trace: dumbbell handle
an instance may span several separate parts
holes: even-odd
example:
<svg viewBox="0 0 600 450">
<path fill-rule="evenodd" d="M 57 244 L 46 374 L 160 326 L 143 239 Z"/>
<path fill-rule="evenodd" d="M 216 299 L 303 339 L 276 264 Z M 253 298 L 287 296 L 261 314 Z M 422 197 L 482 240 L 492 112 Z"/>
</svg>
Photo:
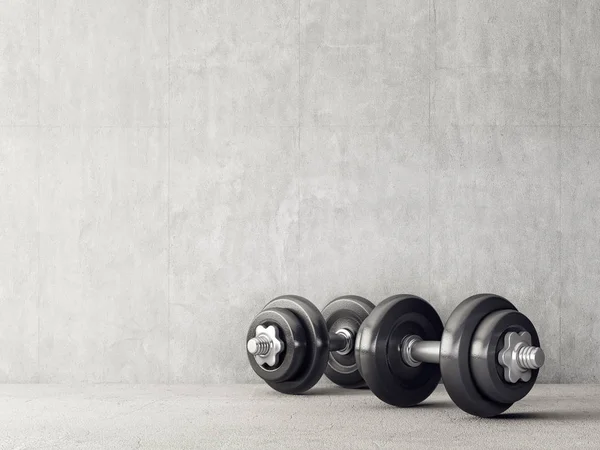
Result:
<svg viewBox="0 0 600 450">
<path fill-rule="evenodd" d="M 441 341 L 417 341 L 412 345 L 411 354 L 412 358 L 419 362 L 428 363 L 439 364 L 440 360 L 440 353 Z"/>
<path fill-rule="evenodd" d="M 341 328 L 335 332 L 329 332 L 329 352 L 337 352 L 343 355 L 351 353 L 354 349 L 355 336 L 352 332 L 345 328 Z"/>
<path fill-rule="evenodd" d="M 410 366 L 415 367 L 422 363 L 428 363 L 439 364 L 440 360 L 440 353 L 441 341 L 425 341 L 416 335 L 412 335 L 405 338 L 402 343 L 401 348 L 402 359 Z M 522 369 L 526 370 L 531 369 L 539 369 L 544 363 L 544 355 L 542 349 L 538 347 L 525 345 L 519 348 L 514 356 L 516 364 Z"/>
<path fill-rule="evenodd" d="M 338 352 L 345 355 L 354 350 L 354 334 L 345 328 L 343 328 L 337 331 L 329 333 L 329 352 Z M 263 335 L 248 340 L 247 347 L 248 352 L 254 355 L 263 356 L 267 355 L 273 346 L 270 337 Z"/>
<path fill-rule="evenodd" d="M 348 340 L 343 336 L 339 334 L 335 333 L 329 333 L 329 348 L 330 352 L 343 350 L 347 345 Z"/>
<path fill-rule="evenodd" d="M 412 367 L 416 367 L 423 363 L 430 363 L 439 364 L 440 358 L 440 351 L 441 341 L 424 341 L 418 336 L 412 335 L 406 337 L 402 342 L 400 350 L 403 361 L 408 365 Z"/>
</svg>

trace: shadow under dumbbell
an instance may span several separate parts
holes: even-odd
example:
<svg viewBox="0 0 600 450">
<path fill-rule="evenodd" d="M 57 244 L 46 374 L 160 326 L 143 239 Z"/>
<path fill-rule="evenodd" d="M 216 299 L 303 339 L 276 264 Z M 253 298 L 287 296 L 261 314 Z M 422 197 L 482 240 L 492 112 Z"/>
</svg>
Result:
<svg viewBox="0 0 600 450">
<path fill-rule="evenodd" d="M 317 396 L 368 396 L 372 395 L 371 391 L 367 388 L 351 389 L 346 389 L 332 385 L 327 385 L 325 386 L 317 386 L 305 392 L 293 395 L 293 397 L 298 396 L 304 397 Z M 274 397 L 289 396 L 289 394 L 285 394 L 269 389 L 265 388 L 261 395 L 272 396 Z"/>
<path fill-rule="evenodd" d="M 324 395 L 338 395 L 342 396 L 365 395 L 372 395 L 369 389 L 365 388 L 353 389 L 346 389 L 335 386 L 318 386 L 300 395 L 313 395 L 317 396 Z"/>
<path fill-rule="evenodd" d="M 403 410 L 418 409 L 447 409 L 456 408 L 453 402 L 449 401 L 435 400 L 427 401 L 413 406 L 405 407 L 400 408 L 392 405 L 387 404 L 383 402 L 379 402 L 376 404 L 363 406 L 367 409 L 381 410 L 386 409 L 399 411 Z"/>
<path fill-rule="evenodd" d="M 557 410 L 555 411 L 520 412 L 507 412 L 491 419 L 494 420 L 517 420 L 521 421 L 534 420 L 583 421 L 588 420 L 596 421 L 600 420 L 600 410 L 594 411 L 563 411 Z"/>
</svg>

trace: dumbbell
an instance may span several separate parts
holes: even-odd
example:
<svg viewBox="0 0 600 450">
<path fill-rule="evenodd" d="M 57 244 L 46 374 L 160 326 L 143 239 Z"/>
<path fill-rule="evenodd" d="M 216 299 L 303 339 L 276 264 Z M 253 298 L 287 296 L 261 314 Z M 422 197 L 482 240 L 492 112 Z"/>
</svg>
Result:
<svg viewBox="0 0 600 450">
<path fill-rule="evenodd" d="M 360 327 L 355 344 L 356 361 L 360 372 L 372 392 L 386 403 L 397 406 L 413 406 L 425 400 L 434 390 L 441 378 L 450 397 L 458 407 L 470 414 L 481 417 L 493 417 L 507 410 L 512 404 L 526 396 L 532 388 L 545 359 L 536 330 L 530 320 L 516 309 L 514 305 L 504 298 L 493 294 L 479 294 L 466 299 L 453 311 L 444 328 L 441 319 L 433 307 L 420 297 L 409 295 L 397 295 L 388 298 L 378 305 Z"/>
<path fill-rule="evenodd" d="M 285 295 L 271 300 L 252 322 L 247 333 L 246 348 L 250 364 L 255 373 L 272 388 L 282 393 L 297 394 L 307 391 L 317 383 L 323 374 L 336 384 L 349 388 L 365 387 L 365 383 L 358 371 L 354 354 L 354 341 L 359 328 L 375 306 L 365 298 L 352 295 L 338 297 L 332 301 L 320 312 L 314 304 L 302 297 L 294 295 Z"/>
</svg>

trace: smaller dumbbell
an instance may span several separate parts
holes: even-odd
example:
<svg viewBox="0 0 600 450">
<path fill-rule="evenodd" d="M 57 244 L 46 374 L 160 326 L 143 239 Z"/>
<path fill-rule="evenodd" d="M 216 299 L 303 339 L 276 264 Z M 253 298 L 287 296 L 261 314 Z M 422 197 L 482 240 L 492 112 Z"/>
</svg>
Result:
<svg viewBox="0 0 600 450">
<path fill-rule="evenodd" d="M 292 295 L 285 295 L 270 301 L 252 322 L 247 333 L 246 348 L 250 364 L 255 373 L 274 389 L 280 392 L 290 394 L 298 394 L 306 391 L 315 385 L 324 373 L 334 383 L 347 388 L 357 388 L 364 387 L 365 383 L 358 370 L 354 354 L 355 337 L 360 326 L 374 308 L 373 304 L 365 298 L 352 295 L 339 297 L 330 302 L 321 312 L 309 301 L 303 297 Z"/>
<path fill-rule="evenodd" d="M 397 406 L 413 406 L 430 396 L 442 377 L 447 393 L 459 407 L 470 414 L 481 417 L 496 416 L 527 395 L 532 388 L 545 359 L 536 330 L 530 320 L 516 309 L 508 300 L 493 294 L 479 294 L 464 300 L 453 312 L 444 327 L 434 308 L 422 298 L 410 295 L 393 296 L 380 303 L 363 323 L 357 336 L 356 349 L 358 367 L 369 387 L 382 401 Z"/>
</svg>

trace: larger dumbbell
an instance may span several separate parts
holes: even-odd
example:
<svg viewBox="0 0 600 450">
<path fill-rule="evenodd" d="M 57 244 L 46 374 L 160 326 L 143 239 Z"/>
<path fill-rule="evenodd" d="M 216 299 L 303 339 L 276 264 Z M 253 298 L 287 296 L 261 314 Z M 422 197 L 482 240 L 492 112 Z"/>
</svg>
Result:
<svg viewBox="0 0 600 450">
<path fill-rule="evenodd" d="M 371 302 L 361 297 L 351 295 L 339 297 L 330 302 L 321 312 L 308 300 L 300 296 L 286 295 L 277 298 L 268 303 L 260 313 L 255 317 L 248 330 L 246 347 L 250 364 L 255 373 L 274 389 L 282 393 L 297 394 L 304 392 L 314 386 L 324 373 L 332 382 L 344 387 L 353 388 L 365 387 L 365 383 L 358 370 L 355 359 L 354 347 L 355 337 L 360 326 L 374 308 Z"/>
<path fill-rule="evenodd" d="M 425 400 L 434 390 L 441 378 L 450 397 L 464 411 L 480 417 L 496 416 L 527 395 L 536 381 L 539 369 L 544 363 L 544 356 L 536 330 L 530 320 L 516 309 L 508 300 L 493 294 L 479 294 L 464 300 L 453 312 L 444 327 L 434 308 L 423 299 L 410 295 L 397 295 L 384 300 L 363 323 L 357 336 L 355 352 L 359 369 L 368 386 L 382 401 L 397 406 L 413 406 Z"/>
</svg>

